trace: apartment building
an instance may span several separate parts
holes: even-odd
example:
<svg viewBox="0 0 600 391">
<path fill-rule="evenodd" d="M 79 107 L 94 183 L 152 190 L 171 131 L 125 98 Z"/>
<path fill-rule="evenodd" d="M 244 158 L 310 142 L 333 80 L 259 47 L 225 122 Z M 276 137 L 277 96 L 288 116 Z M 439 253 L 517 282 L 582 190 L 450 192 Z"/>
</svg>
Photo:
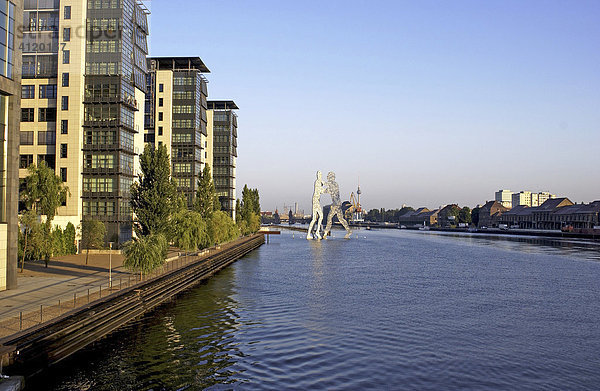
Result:
<svg viewBox="0 0 600 391">
<path fill-rule="evenodd" d="M 21 61 L 20 45 L 15 40 L 15 33 L 21 30 L 23 2 L 19 0 L 0 0 L 0 29 L 0 128 L 2 132 L 0 139 L 0 290 L 13 289 L 17 287 L 18 228 L 18 189 L 19 185 L 18 172 L 20 101 Z"/>
<path fill-rule="evenodd" d="M 165 145 L 170 154 L 171 160 L 172 175 L 179 189 L 185 195 L 189 207 L 193 204 L 199 178 L 208 158 L 207 121 L 207 81 L 203 74 L 211 72 L 199 57 L 160 57 L 148 59 L 149 73 L 147 79 L 146 111 L 144 142 L 155 146 Z"/>
<path fill-rule="evenodd" d="M 77 226 L 84 217 L 98 219 L 107 225 L 107 240 L 123 243 L 132 237 L 132 213 L 130 205 L 130 188 L 139 167 L 138 155 L 143 147 L 144 105 L 147 69 L 146 65 L 148 26 L 148 11 L 141 2 L 134 0 L 102 0 L 86 1 L 60 0 L 26 0 L 24 9 L 23 72 L 19 172 L 21 179 L 27 175 L 26 169 L 30 164 L 44 161 L 63 179 L 72 194 L 58 211 L 55 221 L 57 225 L 65 225 L 70 222 Z"/>
<path fill-rule="evenodd" d="M 208 124 L 208 150 L 212 150 L 212 156 L 207 155 L 209 165 L 212 161 L 212 173 L 216 191 L 223 210 L 227 212 L 235 219 L 236 195 L 236 175 L 237 153 L 237 114 L 233 111 L 239 109 L 233 100 L 212 100 L 208 102 L 208 110 L 207 114 Z"/>
<path fill-rule="evenodd" d="M 548 192 L 544 192 L 534 193 L 530 191 L 520 191 L 522 192 L 512 194 L 512 207 L 522 206 L 522 205 L 530 207 L 536 207 L 541 205 L 545 202 L 550 199 L 555 199 L 557 196 Z"/>
<path fill-rule="evenodd" d="M 495 193 L 495 201 L 499 203 L 503 206 L 507 208 L 511 208 L 512 206 L 512 200 L 513 192 L 509 190 L 499 190 L 499 191 Z"/>
</svg>

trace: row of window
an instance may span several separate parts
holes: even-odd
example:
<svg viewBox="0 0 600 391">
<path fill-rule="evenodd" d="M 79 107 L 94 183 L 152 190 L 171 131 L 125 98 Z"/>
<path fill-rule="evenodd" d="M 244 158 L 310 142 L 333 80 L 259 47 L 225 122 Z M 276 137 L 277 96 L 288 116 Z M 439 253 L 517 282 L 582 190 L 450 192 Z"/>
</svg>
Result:
<svg viewBox="0 0 600 391">
<path fill-rule="evenodd" d="M 181 105 L 175 105 L 177 106 L 173 106 L 173 113 L 176 114 L 194 114 L 195 112 L 195 106 L 185 105 L 179 106 Z"/>
<path fill-rule="evenodd" d="M 173 94 L 173 99 L 175 100 L 194 99 L 194 92 L 192 91 L 174 91 Z"/>
<path fill-rule="evenodd" d="M 115 214 L 115 202 L 105 201 L 83 201 L 83 214 L 86 215 L 102 216 Z"/>
<path fill-rule="evenodd" d="M 115 9 L 120 7 L 119 4 L 119 0 L 88 0 L 88 9 Z"/>
<path fill-rule="evenodd" d="M 56 108 L 38 108 L 38 122 L 56 122 Z M 35 108 L 22 108 L 21 111 L 21 122 L 35 122 Z"/>
<path fill-rule="evenodd" d="M 83 191 L 87 192 L 100 193 L 109 193 L 114 191 L 115 187 L 114 178 L 90 177 L 84 177 L 83 182 Z"/>
<path fill-rule="evenodd" d="M 116 53 L 120 52 L 120 42 L 115 40 L 101 40 L 103 41 L 95 40 L 97 41 L 87 42 L 87 53 Z"/>
</svg>

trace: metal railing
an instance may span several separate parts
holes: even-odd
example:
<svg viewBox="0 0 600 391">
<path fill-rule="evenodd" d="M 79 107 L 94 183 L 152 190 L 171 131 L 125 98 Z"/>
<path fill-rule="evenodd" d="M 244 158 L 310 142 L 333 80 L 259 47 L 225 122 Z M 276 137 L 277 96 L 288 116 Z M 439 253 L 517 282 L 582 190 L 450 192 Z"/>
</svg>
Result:
<svg viewBox="0 0 600 391">
<path fill-rule="evenodd" d="M 122 276 L 114 277 L 114 270 L 110 281 L 109 270 L 106 271 L 106 283 L 89 285 L 88 287 L 73 293 L 73 297 L 68 299 L 63 298 L 50 300 L 40 305 L 39 309 L 33 310 L 21 311 L 16 315 L 0 320 L 0 338 L 3 338 L 59 317 L 69 312 L 85 306 L 95 301 L 130 288 L 141 283 L 164 275 L 183 268 L 191 264 L 202 261 L 215 254 L 238 244 L 238 239 L 224 244 L 215 246 L 198 252 L 188 253 L 179 253 L 175 256 L 168 259 L 162 267 L 147 275 L 127 272 L 120 272 Z"/>
</svg>

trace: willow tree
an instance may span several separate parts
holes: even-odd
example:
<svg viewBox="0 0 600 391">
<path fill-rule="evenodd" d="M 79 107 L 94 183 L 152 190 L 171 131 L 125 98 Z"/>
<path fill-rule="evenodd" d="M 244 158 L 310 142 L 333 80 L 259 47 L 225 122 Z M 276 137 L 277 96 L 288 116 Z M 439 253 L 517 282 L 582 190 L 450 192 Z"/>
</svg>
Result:
<svg viewBox="0 0 600 391">
<path fill-rule="evenodd" d="M 174 245 L 180 249 L 187 252 L 194 251 L 208 247 L 210 243 L 210 239 L 207 230 L 207 224 L 199 213 L 194 211 L 184 210 L 176 214 L 173 219 L 173 223 L 172 240 Z"/>
<path fill-rule="evenodd" d="M 130 270 L 135 272 L 139 272 L 141 278 L 158 268 L 164 265 L 168 247 L 167 241 L 162 234 L 145 236 L 140 237 L 128 242 L 124 245 L 123 252 L 125 257 L 123 265 Z"/>
</svg>

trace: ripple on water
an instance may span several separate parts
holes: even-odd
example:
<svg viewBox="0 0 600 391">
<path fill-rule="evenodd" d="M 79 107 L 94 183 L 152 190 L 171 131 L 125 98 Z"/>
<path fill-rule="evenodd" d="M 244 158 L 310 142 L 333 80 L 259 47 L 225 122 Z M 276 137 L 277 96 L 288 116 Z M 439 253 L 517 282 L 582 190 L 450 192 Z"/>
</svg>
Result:
<svg viewBox="0 0 600 391">
<path fill-rule="evenodd" d="M 45 388 L 60 390 L 98 390 L 299 389 L 383 389 L 434 390 L 595 389 L 600 382 L 600 286 L 600 252 L 590 244 L 521 238 L 511 239 L 374 231 L 361 233 L 361 239 L 308 242 L 285 234 L 218 274 L 210 280 L 82 353 L 45 376 Z"/>
</svg>

